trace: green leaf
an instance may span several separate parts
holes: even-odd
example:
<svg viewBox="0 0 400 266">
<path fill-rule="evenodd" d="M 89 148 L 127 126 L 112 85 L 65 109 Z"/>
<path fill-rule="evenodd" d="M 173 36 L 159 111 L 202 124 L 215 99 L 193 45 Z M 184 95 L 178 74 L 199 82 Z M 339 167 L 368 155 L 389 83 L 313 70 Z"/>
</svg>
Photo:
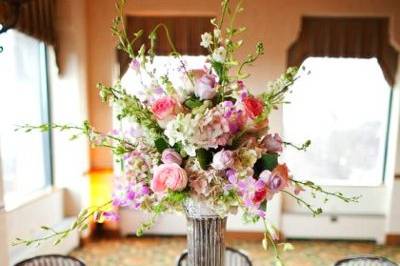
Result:
<svg viewBox="0 0 400 266">
<path fill-rule="evenodd" d="M 187 99 L 184 103 L 184 105 L 190 109 L 194 109 L 199 107 L 202 106 L 203 102 L 199 99 L 193 96 L 191 96 L 191 97 Z"/>
<path fill-rule="evenodd" d="M 165 199 L 169 204 L 179 204 L 185 201 L 188 196 L 187 192 L 183 191 L 169 191 Z"/>
<path fill-rule="evenodd" d="M 258 160 L 254 166 L 254 170 L 256 175 L 259 175 L 262 171 L 267 170 L 272 171 L 278 164 L 278 154 L 274 153 L 269 153 L 262 155 L 262 157 Z"/>
<path fill-rule="evenodd" d="M 179 153 L 181 153 L 181 152 L 183 148 L 182 144 L 179 142 L 177 142 L 173 147 L 175 150 L 176 151 Z"/>
<path fill-rule="evenodd" d="M 86 223 L 84 224 L 83 225 L 80 229 L 81 232 L 84 231 L 88 229 L 88 224 Z"/>
<path fill-rule="evenodd" d="M 159 138 L 154 141 L 154 143 L 156 148 L 159 153 L 162 153 L 165 149 L 169 148 L 169 144 L 167 142 L 164 138 Z"/>
<path fill-rule="evenodd" d="M 224 67 L 223 63 L 214 61 L 212 61 L 212 66 L 215 71 L 220 79 L 220 81 L 224 81 L 225 79 Z"/>
<path fill-rule="evenodd" d="M 212 160 L 212 158 L 213 156 L 211 152 L 204 149 L 200 149 L 196 150 L 196 156 L 199 163 L 202 169 L 205 170 L 207 169 Z"/>
</svg>

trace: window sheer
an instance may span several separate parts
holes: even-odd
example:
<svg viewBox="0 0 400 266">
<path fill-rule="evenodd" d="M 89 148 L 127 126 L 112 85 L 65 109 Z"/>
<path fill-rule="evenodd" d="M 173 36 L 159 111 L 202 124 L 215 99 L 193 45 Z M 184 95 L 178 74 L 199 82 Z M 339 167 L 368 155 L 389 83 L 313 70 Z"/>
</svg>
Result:
<svg viewBox="0 0 400 266">
<path fill-rule="evenodd" d="M 4 34 L 0 35 L 0 42 L 4 49 L 0 56 L 1 89 L 0 120 L 0 151 L 2 163 L 2 174 L 6 207 L 12 205 L 26 196 L 49 185 L 51 181 L 50 134 L 15 132 L 16 125 L 27 124 L 36 124 L 47 123 L 49 119 L 49 114 L 47 98 L 47 82 L 45 45 L 41 42 L 16 31 L 11 30 Z"/>
<path fill-rule="evenodd" d="M 391 93 L 390 87 L 386 81 L 379 64 L 376 58 L 370 59 L 309 57 L 303 64 L 312 74 L 300 79 L 293 87 L 293 93 L 287 98 L 292 104 L 285 105 L 283 110 L 284 132 L 284 139 L 299 143 L 307 139 L 312 139 L 312 145 L 307 153 L 300 153 L 289 148 L 284 156 L 289 157 L 285 160 L 292 162 L 290 166 L 295 177 L 316 180 L 321 184 L 332 185 L 375 186 L 382 184 L 384 172 L 388 122 Z"/>
</svg>

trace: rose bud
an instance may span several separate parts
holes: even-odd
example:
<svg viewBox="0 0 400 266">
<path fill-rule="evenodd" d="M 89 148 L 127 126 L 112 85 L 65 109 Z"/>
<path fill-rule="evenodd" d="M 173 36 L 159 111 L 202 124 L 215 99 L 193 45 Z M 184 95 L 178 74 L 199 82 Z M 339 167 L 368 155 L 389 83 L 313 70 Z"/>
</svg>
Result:
<svg viewBox="0 0 400 266">
<path fill-rule="evenodd" d="M 162 154 L 161 159 L 162 162 L 166 164 L 171 163 L 175 163 L 179 165 L 181 165 L 182 161 L 182 158 L 178 152 L 177 152 L 173 149 L 165 149 Z"/>
<path fill-rule="evenodd" d="M 263 146 L 267 149 L 268 152 L 274 152 L 272 153 L 282 152 L 283 148 L 282 147 L 282 140 L 278 133 L 273 134 L 275 135 L 269 134 L 267 135 L 262 142 Z"/>
<path fill-rule="evenodd" d="M 264 106 L 262 101 L 252 96 L 248 96 L 243 99 L 245 110 L 248 116 L 252 119 L 256 118 L 257 117 L 263 112 Z"/>
<path fill-rule="evenodd" d="M 214 155 L 213 160 L 211 165 L 214 169 L 219 170 L 224 170 L 233 166 L 234 162 L 234 159 L 233 152 L 229 150 L 222 150 L 220 151 Z"/>
</svg>

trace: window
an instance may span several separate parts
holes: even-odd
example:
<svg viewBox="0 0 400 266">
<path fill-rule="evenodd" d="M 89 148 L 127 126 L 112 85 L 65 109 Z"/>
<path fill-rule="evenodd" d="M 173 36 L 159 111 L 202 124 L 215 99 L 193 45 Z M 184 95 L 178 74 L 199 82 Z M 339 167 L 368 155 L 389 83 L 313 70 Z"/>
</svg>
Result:
<svg viewBox="0 0 400 266">
<path fill-rule="evenodd" d="M 4 49 L 0 54 L 1 91 L 0 118 L 0 152 L 2 163 L 2 175 L 4 186 L 4 197 L 6 206 L 14 205 L 15 201 L 20 199 L 51 184 L 50 134 L 35 132 L 28 133 L 14 131 L 16 125 L 27 124 L 40 124 L 49 122 L 49 111 L 47 77 L 46 46 L 39 41 L 16 31 L 11 30 L 6 33 L 0 35 L 0 42 Z"/>
<path fill-rule="evenodd" d="M 312 73 L 299 79 L 293 87 L 293 93 L 288 96 L 290 104 L 284 106 L 283 115 L 285 140 L 299 143 L 307 139 L 311 139 L 312 144 L 308 152 L 302 153 L 290 149 L 285 153 L 293 173 L 297 178 L 313 179 L 322 184 L 331 185 L 375 186 L 382 184 L 385 166 L 385 157 L 390 104 L 391 98 L 391 90 L 383 75 L 377 59 L 330 58 L 324 57 L 310 57 L 302 64 Z"/>
</svg>

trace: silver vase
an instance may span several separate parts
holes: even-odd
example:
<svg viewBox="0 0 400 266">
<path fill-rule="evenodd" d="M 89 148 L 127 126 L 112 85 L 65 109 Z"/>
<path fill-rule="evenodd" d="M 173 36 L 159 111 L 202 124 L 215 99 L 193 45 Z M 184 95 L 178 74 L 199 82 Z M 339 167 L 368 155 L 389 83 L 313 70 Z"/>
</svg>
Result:
<svg viewBox="0 0 400 266">
<path fill-rule="evenodd" d="M 225 258 L 225 243 L 224 238 L 227 218 L 219 216 L 206 202 L 191 199 L 186 202 L 185 207 L 187 222 L 187 233 L 188 265 L 193 266 L 224 266 Z"/>
</svg>

